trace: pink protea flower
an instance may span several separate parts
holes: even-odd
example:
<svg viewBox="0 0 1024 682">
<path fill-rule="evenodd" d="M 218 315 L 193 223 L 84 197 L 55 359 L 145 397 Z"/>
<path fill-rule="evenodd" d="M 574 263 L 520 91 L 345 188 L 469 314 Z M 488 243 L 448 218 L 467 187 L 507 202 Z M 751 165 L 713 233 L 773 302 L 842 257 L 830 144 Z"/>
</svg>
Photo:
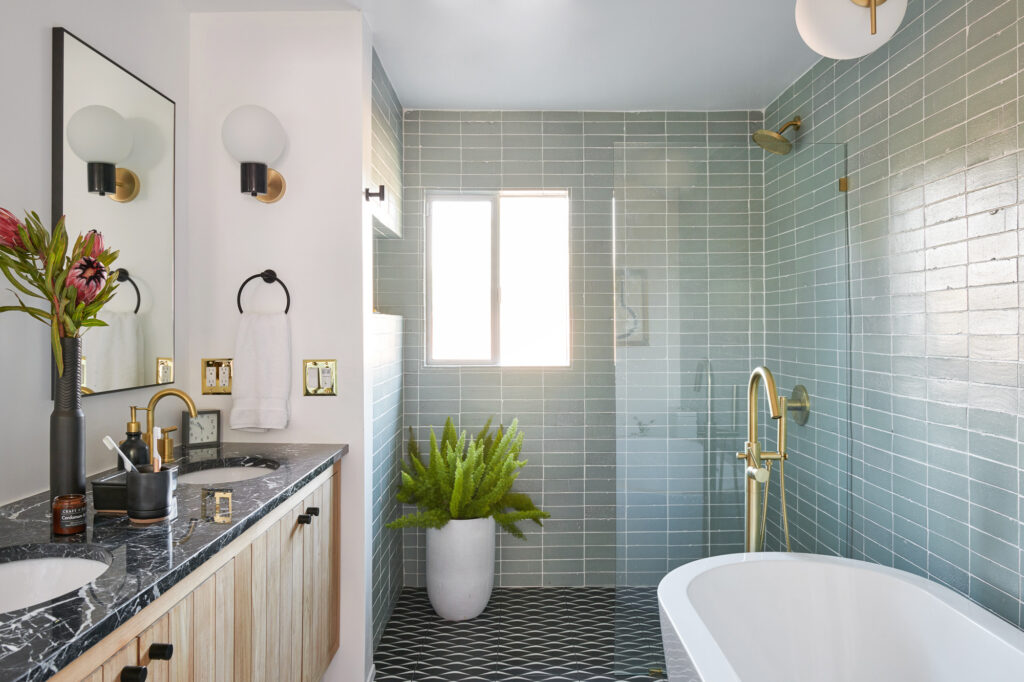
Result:
<svg viewBox="0 0 1024 682">
<path fill-rule="evenodd" d="M 73 265 L 68 275 L 66 283 L 77 290 L 77 303 L 89 303 L 95 299 L 106 283 L 107 275 L 105 266 L 94 258 L 87 256 L 82 258 Z"/>
<path fill-rule="evenodd" d="M 4 208 L 0 207 L 0 246 L 20 249 L 25 248 L 19 233 L 19 222 L 14 215 Z"/>
<path fill-rule="evenodd" d="M 94 259 L 98 259 L 104 250 L 104 242 L 102 233 L 101 233 L 96 230 L 91 230 L 84 236 L 84 240 L 87 244 L 90 237 L 94 239 L 92 252 L 84 254 Z"/>
</svg>

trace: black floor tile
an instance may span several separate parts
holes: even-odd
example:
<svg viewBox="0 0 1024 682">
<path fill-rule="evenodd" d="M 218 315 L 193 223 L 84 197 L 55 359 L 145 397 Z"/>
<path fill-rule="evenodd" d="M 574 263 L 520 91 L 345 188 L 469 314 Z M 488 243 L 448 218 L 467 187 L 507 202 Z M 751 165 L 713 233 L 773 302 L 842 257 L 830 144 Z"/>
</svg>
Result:
<svg viewBox="0 0 1024 682">
<path fill-rule="evenodd" d="M 406 588 L 402 594 L 375 653 L 378 682 L 636 682 L 653 679 L 647 674 L 649 667 L 663 667 L 656 591 L 652 588 L 496 588 L 486 611 L 474 620 L 456 623 L 442 620 L 432 610 L 425 590 Z"/>
</svg>

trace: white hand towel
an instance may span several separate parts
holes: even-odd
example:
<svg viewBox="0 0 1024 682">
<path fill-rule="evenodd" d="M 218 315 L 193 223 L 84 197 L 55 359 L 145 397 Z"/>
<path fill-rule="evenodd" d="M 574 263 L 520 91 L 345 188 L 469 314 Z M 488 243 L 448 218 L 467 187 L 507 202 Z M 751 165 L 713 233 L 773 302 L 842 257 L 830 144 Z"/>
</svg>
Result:
<svg viewBox="0 0 1024 682">
<path fill-rule="evenodd" d="M 289 402 L 291 353 L 290 346 L 290 327 L 286 313 L 246 313 L 241 315 L 233 361 L 233 379 L 232 384 L 233 404 L 230 416 L 231 428 L 252 431 L 264 431 L 270 429 L 284 429 L 289 422 L 290 412 Z"/>
<path fill-rule="evenodd" d="M 138 386 L 153 382 L 145 381 L 143 362 L 144 346 L 142 330 L 139 317 L 132 312 L 119 312 L 102 310 L 98 318 L 107 323 L 107 327 L 93 327 L 83 335 L 83 355 L 86 360 L 86 386 L 94 391 L 106 391 Z"/>
</svg>

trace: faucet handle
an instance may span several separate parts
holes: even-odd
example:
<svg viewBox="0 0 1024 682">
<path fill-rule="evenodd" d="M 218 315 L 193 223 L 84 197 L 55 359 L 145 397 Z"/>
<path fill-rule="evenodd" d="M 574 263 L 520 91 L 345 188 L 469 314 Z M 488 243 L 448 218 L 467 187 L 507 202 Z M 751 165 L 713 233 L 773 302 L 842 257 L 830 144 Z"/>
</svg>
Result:
<svg viewBox="0 0 1024 682">
<path fill-rule="evenodd" d="M 747 466 L 747 475 L 758 483 L 761 484 L 765 483 L 769 477 L 769 473 L 767 469 L 763 467 L 759 467 Z"/>
<path fill-rule="evenodd" d="M 164 462 L 169 463 L 174 461 L 174 440 L 169 434 L 177 429 L 176 425 L 171 427 L 161 428 L 161 437 L 157 447 Z"/>
<path fill-rule="evenodd" d="M 749 457 L 754 467 L 761 468 L 761 447 L 759 441 L 745 441 L 745 452 Z"/>
</svg>

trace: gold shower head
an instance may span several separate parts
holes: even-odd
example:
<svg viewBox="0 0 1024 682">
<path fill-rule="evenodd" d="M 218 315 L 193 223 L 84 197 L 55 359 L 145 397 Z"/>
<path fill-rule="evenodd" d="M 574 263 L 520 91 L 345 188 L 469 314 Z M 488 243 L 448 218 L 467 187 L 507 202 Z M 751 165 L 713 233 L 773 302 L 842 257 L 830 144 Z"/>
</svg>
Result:
<svg viewBox="0 0 1024 682">
<path fill-rule="evenodd" d="M 792 120 L 786 123 L 778 132 L 762 129 L 755 132 L 752 137 L 753 141 L 768 152 L 781 155 L 788 154 L 792 148 L 792 143 L 781 134 L 789 128 L 793 127 L 797 129 L 801 128 L 801 117 L 797 116 Z"/>
</svg>

